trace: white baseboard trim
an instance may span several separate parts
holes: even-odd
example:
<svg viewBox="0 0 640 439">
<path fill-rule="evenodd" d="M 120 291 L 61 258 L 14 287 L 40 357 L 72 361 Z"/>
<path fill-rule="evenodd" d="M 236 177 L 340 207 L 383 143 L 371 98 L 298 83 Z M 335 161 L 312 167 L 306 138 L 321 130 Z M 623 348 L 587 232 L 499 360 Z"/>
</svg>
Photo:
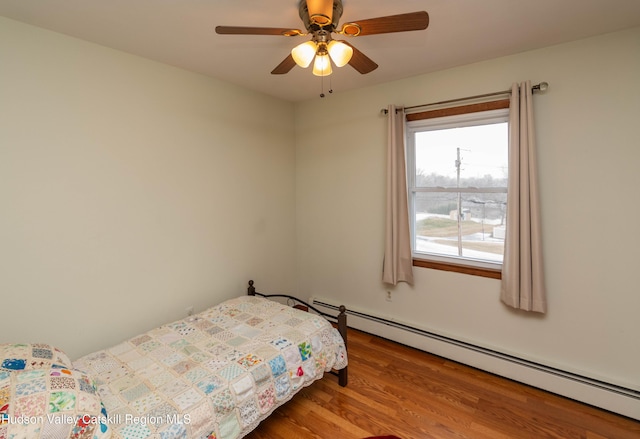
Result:
<svg viewBox="0 0 640 439">
<path fill-rule="evenodd" d="M 623 387 L 541 364 L 430 332 L 401 323 L 352 309 L 347 311 L 349 327 L 361 330 L 376 335 L 455 361 L 563 396 L 635 419 L 640 420 L 640 391 Z M 319 298 L 312 298 L 309 303 L 321 309 L 335 310 L 340 306 Z"/>
</svg>

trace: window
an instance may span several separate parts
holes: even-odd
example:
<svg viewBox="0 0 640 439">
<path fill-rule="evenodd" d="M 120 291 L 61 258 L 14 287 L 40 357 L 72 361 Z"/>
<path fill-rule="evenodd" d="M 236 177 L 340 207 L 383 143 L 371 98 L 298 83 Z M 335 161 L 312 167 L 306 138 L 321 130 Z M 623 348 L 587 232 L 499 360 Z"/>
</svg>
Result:
<svg viewBox="0 0 640 439">
<path fill-rule="evenodd" d="M 502 104 L 488 107 L 494 109 L 478 111 L 487 108 L 485 103 L 456 107 L 450 112 L 439 110 L 407 115 L 407 163 L 409 202 L 412 236 L 412 247 L 414 260 L 424 260 L 444 264 L 462 265 L 499 272 L 503 259 L 506 216 L 508 168 L 508 101 L 498 101 Z"/>
</svg>

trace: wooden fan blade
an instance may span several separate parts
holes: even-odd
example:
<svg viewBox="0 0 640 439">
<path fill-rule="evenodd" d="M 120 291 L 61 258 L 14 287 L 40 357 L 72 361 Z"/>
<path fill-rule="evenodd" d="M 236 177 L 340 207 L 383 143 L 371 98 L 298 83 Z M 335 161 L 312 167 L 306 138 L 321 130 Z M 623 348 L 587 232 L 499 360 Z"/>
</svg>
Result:
<svg viewBox="0 0 640 439">
<path fill-rule="evenodd" d="M 289 54 L 289 56 L 282 61 L 279 65 L 272 70 L 271 74 L 285 74 L 289 72 L 296 64 L 291 54 Z"/>
<path fill-rule="evenodd" d="M 360 27 L 360 33 L 356 35 L 369 35 L 398 32 L 419 30 L 423 30 L 427 28 L 429 23 L 429 15 L 425 10 L 417 12 L 381 17 L 351 22 Z M 348 23 L 343 26 L 343 30 L 351 24 Z M 345 33 L 353 35 L 350 29 Z"/>
<path fill-rule="evenodd" d="M 228 35 L 269 35 L 284 36 L 303 35 L 302 31 L 297 29 L 281 28 L 252 27 L 232 26 L 217 26 L 215 29 L 216 33 Z"/>
<path fill-rule="evenodd" d="M 360 73 L 365 74 L 369 73 L 379 67 L 375 62 L 365 55 L 355 47 L 346 41 L 341 41 L 353 49 L 353 54 L 348 64 Z"/>
</svg>

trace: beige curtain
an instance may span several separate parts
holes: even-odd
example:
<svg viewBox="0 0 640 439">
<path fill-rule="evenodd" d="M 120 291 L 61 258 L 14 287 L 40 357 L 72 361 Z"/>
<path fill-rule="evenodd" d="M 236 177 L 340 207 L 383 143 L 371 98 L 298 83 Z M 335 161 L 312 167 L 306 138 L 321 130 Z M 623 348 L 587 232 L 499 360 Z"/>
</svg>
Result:
<svg viewBox="0 0 640 439">
<path fill-rule="evenodd" d="M 412 259 L 410 237 L 408 209 L 407 177 L 405 159 L 405 110 L 391 105 L 388 108 L 388 138 L 387 161 L 386 209 L 385 248 L 383 270 L 383 282 L 394 285 L 400 282 L 406 282 L 413 285 Z"/>
<path fill-rule="evenodd" d="M 532 90 L 530 81 L 512 85 L 509 127 L 509 173 L 507 215 L 507 234 L 505 240 L 505 249 L 502 269 L 501 300 L 510 307 L 523 310 L 546 313 L 546 301 L 541 244 L 541 228 L 539 194 L 537 179 L 537 170 L 532 103 Z"/>
</svg>

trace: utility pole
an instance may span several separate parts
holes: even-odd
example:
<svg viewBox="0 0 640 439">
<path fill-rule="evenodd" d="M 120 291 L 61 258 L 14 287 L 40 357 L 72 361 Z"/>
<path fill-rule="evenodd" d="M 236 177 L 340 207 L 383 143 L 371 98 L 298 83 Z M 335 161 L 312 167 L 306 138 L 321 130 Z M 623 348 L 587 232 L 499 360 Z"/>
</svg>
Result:
<svg viewBox="0 0 640 439">
<path fill-rule="evenodd" d="M 458 255 L 462 257 L 462 207 L 461 192 L 459 191 L 460 187 L 461 158 L 460 153 L 460 149 L 458 146 L 457 151 L 457 158 L 455 162 L 456 169 L 457 175 L 457 186 L 458 190 L 457 207 L 458 212 L 457 219 L 458 241 Z"/>
</svg>

